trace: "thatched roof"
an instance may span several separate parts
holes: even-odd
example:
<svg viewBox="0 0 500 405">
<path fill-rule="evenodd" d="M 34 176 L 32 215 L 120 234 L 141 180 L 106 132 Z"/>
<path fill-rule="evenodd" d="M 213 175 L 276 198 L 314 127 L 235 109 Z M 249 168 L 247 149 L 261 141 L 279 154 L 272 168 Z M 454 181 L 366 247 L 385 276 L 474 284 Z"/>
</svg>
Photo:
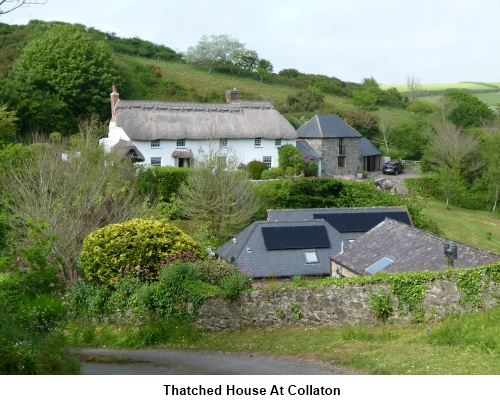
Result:
<svg viewBox="0 0 500 405">
<path fill-rule="evenodd" d="M 135 161 L 144 161 L 145 159 L 143 155 L 135 145 L 130 141 L 120 140 L 111 148 L 111 152 L 117 154 L 121 158 L 130 158 Z"/>
<path fill-rule="evenodd" d="M 205 139 L 210 138 L 251 139 L 255 138 L 274 139 L 296 139 L 297 135 L 292 125 L 267 101 L 242 101 L 232 104 L 143 101 L 119 100 L 116 106 L 117 117 L 116 122 L 133 141 L 147 141 L 159 139 Z"/>
</svg>

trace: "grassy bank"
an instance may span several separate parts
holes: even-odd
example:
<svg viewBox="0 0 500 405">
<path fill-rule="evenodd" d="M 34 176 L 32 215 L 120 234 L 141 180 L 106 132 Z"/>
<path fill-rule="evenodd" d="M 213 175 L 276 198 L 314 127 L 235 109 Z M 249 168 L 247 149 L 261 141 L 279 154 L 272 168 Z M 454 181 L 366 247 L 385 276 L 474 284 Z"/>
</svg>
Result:
<svg viewBox="0 0 500 405">
<path fill-rule="evenodd" d="M 495 216 L 490 212 L 465 209 L 451 206 L 449 211 L 445 209 L 445 203 L 441 201 L 431 200 L 426 200 L 424 212 L 427 216 L 437 224 L 445 237 L 499 254 L 500 254 L 500 216 Z"/>
</svg>

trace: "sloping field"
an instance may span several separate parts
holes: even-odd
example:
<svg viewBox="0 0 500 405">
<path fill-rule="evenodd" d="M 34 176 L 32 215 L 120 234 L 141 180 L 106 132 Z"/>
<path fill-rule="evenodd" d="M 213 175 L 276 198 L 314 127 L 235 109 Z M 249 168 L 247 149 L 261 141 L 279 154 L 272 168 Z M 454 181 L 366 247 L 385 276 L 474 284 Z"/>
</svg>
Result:
<svg viewBox="0 0 500 405">
<path fill-rule="evenodd" d="M 487 83 L 477 82 L 460 82 L 456 83 L 443 83 L 425 84 L 421 84 L 422 90 L 427 91 L 444 91 L 448 89 L 457 89 L 480 90 L 485 90 L 500 91 L 500 82 L 491 82 Z M 401 92 L 407 92 L 408 88 L 406 84 L 397 84 L 395 85 L 381 85 L 382 89 L 386 90 L 392 87 L 396 87 L 397 90 Z"/>
</svg>

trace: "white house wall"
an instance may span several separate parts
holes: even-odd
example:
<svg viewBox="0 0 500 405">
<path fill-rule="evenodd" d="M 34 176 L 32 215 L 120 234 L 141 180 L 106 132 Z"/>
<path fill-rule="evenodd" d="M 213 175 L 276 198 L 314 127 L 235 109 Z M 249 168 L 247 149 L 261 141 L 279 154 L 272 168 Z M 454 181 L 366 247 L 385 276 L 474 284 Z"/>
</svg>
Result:
<svg viewBox="0 0 500 405">
<path fill-rule="evenodd" d="M 165 140 L 161 139 L 159 147 L 151 147 L 151 141 L 142 141 L 132 140 L 135 145 L 144 156 L 146 163 L 151 163 L 151 158 L 156 158 L 161 157 L 161 166 L 175 166 L 175 159 L 172 154 L 175 150 L 181 148 L 188 149 L 192 152 L 195 165 L 199 154 L 198 150 L 207 146 L 207 141 L 193 140 L 186 139 L 184 146 L 177 147 L 177 140 Z M 278 146 L 275 145 L 275 139 L 261 139 L 261 146 L 255 146 L 255 139 L 227 139 L 227 147 L 233 149 L 241 158 L 243 163 L 247 164 L 253 160 L 262 161 L 264 156 L 271 156 L 272 160 L 271 167 L 278 167 Z M 280 145 L 291 144 L 296 147 L 295 140 L 282 140 Z"/>
</svg>

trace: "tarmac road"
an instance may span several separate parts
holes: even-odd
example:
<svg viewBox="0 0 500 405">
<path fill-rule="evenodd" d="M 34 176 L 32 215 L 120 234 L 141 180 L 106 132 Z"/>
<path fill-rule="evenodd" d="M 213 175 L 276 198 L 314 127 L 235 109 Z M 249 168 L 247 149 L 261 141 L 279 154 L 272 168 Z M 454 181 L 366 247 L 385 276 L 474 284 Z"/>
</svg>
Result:
<svg viewBox="0 0 500 405">
<path fill-rule="evenodd" d="M 217 352 L 184 351 L 161 349 L 137 350 L 103 349 L 80 349 L 76 350 L 82 359 L 82 374 L 87 375 L 335 375 L 360 374 L 354 370 L 321 363 L 266 356 L 258 354 L 240 354 Z M 89 356 L 99 359 L 107 358 L 106 362 L 96 361 L 90 361 Z"/>
</svg>

